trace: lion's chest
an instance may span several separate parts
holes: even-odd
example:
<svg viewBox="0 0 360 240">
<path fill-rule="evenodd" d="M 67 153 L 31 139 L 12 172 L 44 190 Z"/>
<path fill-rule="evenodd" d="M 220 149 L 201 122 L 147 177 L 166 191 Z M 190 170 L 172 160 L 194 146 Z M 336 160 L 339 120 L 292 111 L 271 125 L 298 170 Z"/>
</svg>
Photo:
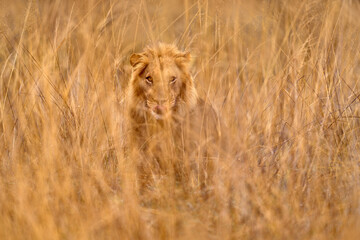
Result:
<svg viewBox="0 0 360 240">
<path fill-rule="evenodd" d="M 182 122 L 172 122 L 167 125 L 157 124 L 148 124 L 138 128 L 136 131 L 138 136 L 136 142 L 137 140 L 137 145 L 140 151 L 144 153 L 148 156 L 159 157 L 168 157 L 175 158 L 192 155 L 199 144 L 200 138 L 200 134 L 199 129 L 196 129 L 192 123 L 188 121 L 184 121 Z"/>
<path fill-rule="evenodd" d="M 202 103 L 197 108 L 181 117 L 174 118 L 168 122 L 148 121 L 134 122 L 133 127 L 133 133 L 136 149 L 140 151 L 145 158 L 170 159 L 192 159 L 206 155 L 214 149 L 216 148 L 218 136 L 216 129 L 216 123 L 217 119 L 213 109 L 210 107 L 206 108 L 206 105 Z"/>
</svg>

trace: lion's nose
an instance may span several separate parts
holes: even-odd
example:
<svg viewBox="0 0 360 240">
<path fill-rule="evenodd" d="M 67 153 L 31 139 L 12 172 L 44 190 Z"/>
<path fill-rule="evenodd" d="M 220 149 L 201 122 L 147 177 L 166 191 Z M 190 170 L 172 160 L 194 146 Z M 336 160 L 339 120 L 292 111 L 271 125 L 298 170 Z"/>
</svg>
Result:
<svg viewBox="0 0 360 240">
<path fill-rule="evenodd" d="M 166 108 L 164 105 L 160 105 L 160 104 L 155 107 L 155 112 L 158 114 L 163 114 L 165 112 Z"/>
</svg>

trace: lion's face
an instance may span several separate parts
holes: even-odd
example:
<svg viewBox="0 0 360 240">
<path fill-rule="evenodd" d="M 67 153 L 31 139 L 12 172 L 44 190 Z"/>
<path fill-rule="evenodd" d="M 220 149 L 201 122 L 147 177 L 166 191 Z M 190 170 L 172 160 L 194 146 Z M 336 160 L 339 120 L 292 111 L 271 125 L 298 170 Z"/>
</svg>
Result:
<svg viewBox="0 0 360 240">
<path fill-rule="evenodd" d="M 148 49 L 144 52 L 139 54 L 133 54 L 130 59 L 130 62 L 133 67 L 133 73 L 131 81 L 133 95 L 138 98 L 138 104 L 143 105 L 146 111 L 147 111 L 156 119 L 164 119 L 170 117 L 180 102 L 186 102 L 186 99 L 188 88 L 193 86 L 192 80 L 188 72 L 186 65 L 190 57 L 189 53 L 183 53 L 174 48 L 167 45 L 163 45 L 155 49 Z"/>
<path fill-rule="evenodd" d="M 145 69 L 139 75 L 137 80 L 138 84 L 142 91 L 145 102 L 144 101 L 145 105 L 153 116 L 157 119 L 161 119 L 167 117 L 171 114 L 172 109 L 176 106 L 176 102 L 179 97 L 181 88 L 183 84 L 184 80 L 180 70 L 173 59 L 163 59 L 157 58 L 152 60 Z"/>
</svg>

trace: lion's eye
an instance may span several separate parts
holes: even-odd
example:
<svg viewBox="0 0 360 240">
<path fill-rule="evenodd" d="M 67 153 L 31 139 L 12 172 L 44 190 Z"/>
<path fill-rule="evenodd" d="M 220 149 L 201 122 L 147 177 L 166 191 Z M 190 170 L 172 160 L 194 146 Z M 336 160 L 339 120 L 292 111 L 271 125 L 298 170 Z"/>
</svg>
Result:
<svg viewBox="0 0 360 240">
<path fill-rule="evenodd" d="M 147 84 L 150 85 L 152 85 L 153 81 L 151 76 L 147 76 L 145 79 Z"/>
<path fill-rule="evenodd" d="M 172 78 L 171 76 L 170 83 L 171 84 L 172 84 L 176 82 L 177 79 L 174 75 Z"/>
</svg>

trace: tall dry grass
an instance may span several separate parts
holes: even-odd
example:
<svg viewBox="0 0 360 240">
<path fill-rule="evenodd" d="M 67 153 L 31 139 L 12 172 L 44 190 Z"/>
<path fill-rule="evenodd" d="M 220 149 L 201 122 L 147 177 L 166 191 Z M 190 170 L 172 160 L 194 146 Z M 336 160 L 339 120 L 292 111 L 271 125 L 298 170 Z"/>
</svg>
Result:
<svg viewBox="0 0 360 240">
<path fill-rule="evenodd" d="M 75 1 L 65 0 L 43 1 L 1 0 L 0 6 L 0 239 L 356 239 L 360 234 L 360 114 L 359 109 L 360 95 L 360 5 L 358 1 L 345 0 L 267 1 L 187 0 L 164 1 L 112 1 L 103 0 Z M 134 167 L 124 153 L 124 89 L 129 78 L 128 56 L 149 43 L 158 41 L 174 42 L 180 47 L 193 53 L 193 74 L 201 96 L 207 96 L 221 117 L 225 127 L 223 131 L 236 152 L 221 159 L 211 194 L 206 200 L 196 190 L 180 191 L 173 181 L 161 182 L 153 187 L 146 197 L 138 193 Z"/>
</svg>

